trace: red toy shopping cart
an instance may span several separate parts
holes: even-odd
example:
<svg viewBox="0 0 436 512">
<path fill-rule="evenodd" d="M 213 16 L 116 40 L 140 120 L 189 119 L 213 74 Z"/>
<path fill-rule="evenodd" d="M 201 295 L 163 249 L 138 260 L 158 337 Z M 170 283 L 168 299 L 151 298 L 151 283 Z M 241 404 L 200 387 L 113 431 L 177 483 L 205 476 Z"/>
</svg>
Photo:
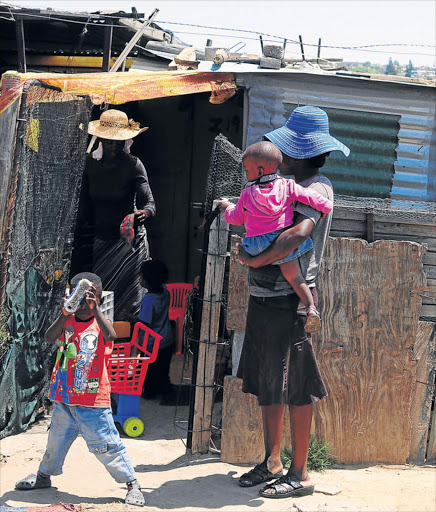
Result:
<svg viewBox="0 0 436 512">
<path fill-rule="evenodd" d="M 121 424 L 125 433 L 130 437 L 136 437 L 142 434 L 144 425 L 140 418 L 139 405 L 139 398 L 141 394 L 148 366 L 156 360 L 160 342 L 162 337 L 144 324 L 139 322 L 135 324 L 131 341 L 124 343 L 116 343 L 108 363 L 108 374 L 111 385 L 112 396 L 116 403 L 116 412 L 113 416 L 115 421 Z M 140 352 L 139 357 L 132 357 L 132 351 L 135 346 Z M 146 348 L 151 345 L 150 350 Z"/>
</svg>

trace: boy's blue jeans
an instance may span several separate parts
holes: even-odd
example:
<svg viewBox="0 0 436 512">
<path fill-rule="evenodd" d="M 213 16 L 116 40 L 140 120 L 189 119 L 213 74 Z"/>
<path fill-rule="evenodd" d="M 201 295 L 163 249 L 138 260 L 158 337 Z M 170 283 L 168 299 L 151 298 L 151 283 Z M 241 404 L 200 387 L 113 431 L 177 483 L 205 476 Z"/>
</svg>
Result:
<svg viewBox="0 0 436 512">
<path fill-rule="evenodd" d="M 112 413 L 110 408 L 99 408 L 80 406 L 71 406 L 58 402 L 54 402 L 52 417 L 46 451 L 39 467 L 39 471 L 47 475 L 62 475 L 62 469 L 66 455 L 74 440 L 81 434 L 88 446 L 90 452 L 94 453 L 99 461 L 103 463 L 110 474 L 119 483 L 127 483 L 136 479 L 133 467 L 124 445 L 115 426 Z"/>
</svg>

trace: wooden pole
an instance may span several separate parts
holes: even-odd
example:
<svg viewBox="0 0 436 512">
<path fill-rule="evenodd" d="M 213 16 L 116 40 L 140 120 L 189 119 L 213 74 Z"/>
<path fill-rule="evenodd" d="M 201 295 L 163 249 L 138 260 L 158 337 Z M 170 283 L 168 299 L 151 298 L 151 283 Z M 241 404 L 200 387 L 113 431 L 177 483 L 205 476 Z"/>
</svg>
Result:
<svg viewBox="0 0 436 512">
<path fill-rule="evenodd" d="M 303 43 L 301 34 L 300 36 L 299 34 L 300 46 L 302 56 L 302 60 L 305 61 L 305 57 Z"/>
<path fill-rule="evenodd" d="M 204 292 L 197 366 L 195 396 L 191 453 L 206 453 L 209 448 L 211 423 L 214 393 L 214 385 L 218 335 L 223 284 L 227 250 L 229 226 L 224 220 L 224 214 L 220 213 L 211 225 L 206 266 Z M 215 200 L 214 209 L 219 204 Z"/>
<path fill-rule="evenodd" d="M 113 24 L 111 20 L 106 23 L 104 38 L 104 51 L 102 67 L 102 72 L 109 72 L 110 70 L 111 50 L 113 34 Z"/>
<path fill-rule="evenodd" d="M 112 67 L 109 71 L 109 73 L 115 73 L 123 63 L 125 67 L 125 60 L 127 56 L 133 47 L 143 34 L 148 26 L 149 26 L 159 11 L 159 9 L 154 9 L 154 10 L 147 20 L 143 25 L 140 30 L 138 30 L 126 46 L 122 53 L 121 53 Z M 90 153 L 93 146 L 95 142 L 97 137 L 93 135 L 87 149 L 87 153 Z M 108 107 L 106 105 L 105 109 L 106 111 Z M 124 72 L 124 66 L 123 69 Z"/>
<path fill-rule="evenodd" d="M 147 20 L 143 25 L 140 30 L 138 30 L 123 50 L 110 70 L 110 72 L 116 72 L 122 64 L 130 52 L 133 47 L 142 36 L 155 17 L 158 13 L 160 9 L 154 9 L 154 10 Z"/>
<path fill-rule="evenodd" d="M 23 18 L 21 16 L 17 16 L 16 23 L 16 37 L 17 41 L 18 61 L 18 72 L 27 72 L 25 49 L 25 45 L 24 26 Z"/>
<path fill-rule="evenodd" d="M 374 227 L 375 222 L 375 218 L 374 213 L 367 213 L 366 216 L 366 220 L 367 238 L 367 242 L 371 243 L 374 242 L 375 238 Z"/>
<path fill-rule="evenodd" d="M 319 38 L 318 45 L 317 62 L 319 64 L 320 57 L 321 47 L 321 38 Z"/>
</svg>

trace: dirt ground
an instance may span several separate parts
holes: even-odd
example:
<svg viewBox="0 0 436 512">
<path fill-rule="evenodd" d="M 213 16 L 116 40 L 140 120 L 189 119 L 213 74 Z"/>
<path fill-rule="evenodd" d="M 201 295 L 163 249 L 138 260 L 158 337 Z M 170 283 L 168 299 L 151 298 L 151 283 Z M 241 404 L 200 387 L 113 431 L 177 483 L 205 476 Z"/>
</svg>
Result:
<svg viewBox="0 0 436 512">
<path fill-rule="evenodd" d="M 122 435 L 146 498 L 146 511 L 195 511 L 246 512 L 254 510 L 276 512 L 286 511 L 313 512 L 317 511 L 332 512 L 346 511 L 351 512 L 434 512 L 436 508 L 436 465 L 415 466 L 377 465 L 339 466 L 323 473 L 311 473 L 317 490 L 314 495 L 302 498 L 266 499 L 258 495 L 259 487 L 242 488 L 237 485 L 237 479 L 248 468 L 220 462 L 219 454 L 212 453 L 187 457 L 184 442 L 186 435 L 182 421 L 188 418 L 188 406 L 160 406 L 158 400 L 141 400 L 141 417 L 145 425 L 144 435 L 134 439 Z M 45 418 L 36 423 L 24 433 L 6 438 L 0 443 L 0 505 L 15 507 L 46 506 L 62 502 L 75 504 L 79 511 L 139 511 L 138 507 L 127 507 L 122 502 L 126 492 L 122 485 L 117 484 L 88 450 L 82 438 L 76 440 L 67 457 L 63 474 L 52 479 L 53 488 L 33 491 L 14 491 L 15 482 L 28 474 L 36 471 L 45 449 L 49 419 Z M 176 412 L 179 428 L 173 426 Z M 325 492 L 339 492 L 332 495 Z"/>
</svg>

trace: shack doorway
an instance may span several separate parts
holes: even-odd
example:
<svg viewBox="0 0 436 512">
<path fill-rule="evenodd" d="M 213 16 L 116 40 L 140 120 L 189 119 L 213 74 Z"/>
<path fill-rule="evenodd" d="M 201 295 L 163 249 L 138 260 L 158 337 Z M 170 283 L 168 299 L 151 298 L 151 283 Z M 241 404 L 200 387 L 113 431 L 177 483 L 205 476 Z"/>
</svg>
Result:
<svg viewBox="0 0 436 512">
<path fill-rule="evenodd" d="M 156 205 L 156 217 L 145 222 L 151 257 L 165 262 L 169 270 L 169 282 L 182 282 L 193 283 L 201 271 L 204 232 L 201 228 L 209 163 L 215 137 L 221 133 L 235 146 L 241 147 L 243 128 L 243 93 L 238 93 L 223 104 L 210 104 L 208 92 L 188 95 L 132 102 L 113 107 L 123 111 L 141 125 L 150 128 L 135 139 L 129 151 L 141 160 L 146 169 Z M 87 247 L 86 236 L 80 240 L 76 231 L 70 275 L 92 268 L 92 251 Z M 99 119 L 102 111 L 100 107 L 93 107 L 92 120 Z M 80 256 L 77 249 L 80 243 L 81 247 Z M 92 150 L 97 148 L 97 141 Z"/>
</svg>

